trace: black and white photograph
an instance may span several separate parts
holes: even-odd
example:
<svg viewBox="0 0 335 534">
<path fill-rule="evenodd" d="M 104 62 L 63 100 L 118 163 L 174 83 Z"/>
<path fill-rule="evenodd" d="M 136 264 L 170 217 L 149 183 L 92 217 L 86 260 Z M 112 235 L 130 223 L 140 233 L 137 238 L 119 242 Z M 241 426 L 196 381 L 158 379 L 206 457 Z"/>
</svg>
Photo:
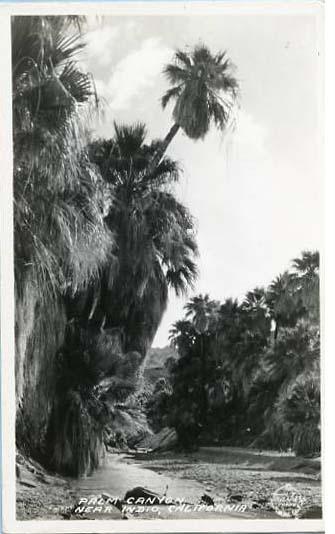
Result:
<svg viewBox="0 0 335 534">
<path fill-rule="evenodd" d="M 134 531 L 142 521 L 156 530 L 167 521 L 197 530 L 218 520 L 215 532 L 223 531 L 226 519 L 232 527 L 257 520 L 284 530 L 321 531 L 323 517 L 321 423 L 322 324 L 323 203 L 322 126 L 323 53 L 322 6 L 317 1 L 305 9 L 255 9 L 220 9 L 220 2 L 206 9 L 165 4 L 165 10 L 144 1 L 133 10 L 82 4 L 81 9 L 23 11 L 10 16 L 11 120 L 13 270 L 13 408 L 10 417 L 15 439 L 14 468 L 15 520 L 23 532 L 40 532 L 45 521 L 49 532 L 99 532 L 99 522 L 113 521 L 113 530 Z"/>
</svg>

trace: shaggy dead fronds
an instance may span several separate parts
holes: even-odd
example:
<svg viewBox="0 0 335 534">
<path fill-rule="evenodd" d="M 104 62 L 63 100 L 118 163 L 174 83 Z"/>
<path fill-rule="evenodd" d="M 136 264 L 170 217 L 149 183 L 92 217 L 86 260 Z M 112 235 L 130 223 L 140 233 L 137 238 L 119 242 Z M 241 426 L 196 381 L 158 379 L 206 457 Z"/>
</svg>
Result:
<svg viewBox="0 0 335 534">
<path fill-rule="evenodd" d="M 87 120 L 92 111 L 94 91 L 90 77 L 78 69 L 75 59 L 82 46 L 80 33 L 73 24 L 74 20 L 66 17 L 14 17 L 12 25 L 14 169 L 16 272 L 17 290 L 27 271 L 32 272 L 41 299 L 47 295 L 68 292 L 74 293 L 88 284 L 90 280 L 98 278 L 103 264 L 111 258 L 113 239 L 103 220 L 107 201 L 99 171 L 87 159 L 84 148 L 87 143 Z"/>
</svg>

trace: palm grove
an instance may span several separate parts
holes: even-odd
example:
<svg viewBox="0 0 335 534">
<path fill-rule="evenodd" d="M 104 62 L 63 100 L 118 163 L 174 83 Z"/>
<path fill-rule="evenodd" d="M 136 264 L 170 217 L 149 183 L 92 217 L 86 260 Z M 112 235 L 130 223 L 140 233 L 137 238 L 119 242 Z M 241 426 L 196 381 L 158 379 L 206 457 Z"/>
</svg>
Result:
<svg viewBox="0 0 335 534">
<path fill-rule="evenodd" d="M 182 447 L 192 448 L 198 443 L 223 443 L 285 450 L 292 449 L 298 454 L 306 455 L 320 453 L 319 423 L 320 419 L 319 360 L 320 356 L 319 335 L 319 253 L 304 252 L 301 257 L 292 261 L 292 269 L 277 277 L 266 289 L 258 287 L 247 293 L 241 303 L 230 298 L 222 302 L 211 300 L 208 295 L 200 295 L 191 299 L 185 307 L 185 319 L 176 322 L 171 330 L 171 339 L 179 354 L 179 359 L 167 361 L 168 375 L 157 383 L 147 403 L 148 416 L 157 429 L 167 424 L 176 426 Z"/>
<path fill-rule="evenodd" d="M 214 54 L 200 44 L 190 52 L 176 51 L 173 62 L 163 69 L 170 86 L 161 101 L 164 108 L 171 100 L 173 125 L 162 140 L 149 141 L 145 124 L 113 124 L 110 139 L 94 139 L 89 129 L 100 106 L 92 77 L 80 69 L 77 60 L 82 49 L 85 20 L 80 17 L 13 17 L 12 22 L 12 55 L 14 187 L 16 390 L 16 428 L 17 446 L 52 469 L 72 475 L 87 473 L 97 466 L 104 447 L 106 428 L 112 429 L 118 403 L 134 405 L 142 394 L 141 412 L 158 429 L 166 420 L 177 428 L 181 446 L 188 447 L 186 433 L 201 441 L 221 439 L 244 440 L 241 430 L 250 427 L 252 436 L 271 446 L 279 432 L 282 446 L 312 452 L 319 448 L 318 297 L 318 254 L 308 252 L 295 261 L 295 270 L 278 278 L 267 291 L 259 288 L 247 295 L 243 304 L 228 300 L 222 304 L 199 295 L 188 303 L 186 318 L 173 326 L 172 339 L 181 357 L 171 365 L 168 382 L 159 382 L 149 400 L 139 389 L 141 369 L 166 307 L 169 289 L 180 295 L 192 288 L 197 276 L 197 248 L 194 221 L 188 209 L 177 200 L 173 189 L 181 174 L 179 163 L 166 154 L 170 143 L 180 129 L 193 139 L 203 138 L 211 126 L 226 129 L 239 90 L 230 59 L 223 53 Z M 152 422 L 152 405 L 157 406 L 157 420 Z M 188 407 L 180 414 L 177 408 L 180 403 Z"/>
</svg>

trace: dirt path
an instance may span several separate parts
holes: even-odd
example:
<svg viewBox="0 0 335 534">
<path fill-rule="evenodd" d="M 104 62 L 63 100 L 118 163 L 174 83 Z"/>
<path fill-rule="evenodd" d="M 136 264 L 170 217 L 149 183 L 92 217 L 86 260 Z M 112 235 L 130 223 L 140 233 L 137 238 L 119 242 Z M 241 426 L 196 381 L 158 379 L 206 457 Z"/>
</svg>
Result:
<svg viewBox="0 0 335 534">
<path fill-rule="evenodd" d="M 128 506 L 126 512 L 128 517 L 148 519 L 157 518 L 163 519 L 190 518 L 250 518 L 252 514 L 238 511 L 239 506 L 230 506 L 230 510 L 225 512 L 222 506 L 216 511 L 204 506 L 197 508 L 202 496 L 206 492 L 202 483 L 194 479 L 176 477 L 167 473 L 163 474 L 147 465 L 142 466 L 135 459 L 124 454 L 109 454 L 103 466 L 90 477 L 76 481 L 72 486 L 72 492 L 76 493 L 78 500 L 94 495 L 106 493 L 114 497 L 124 497 L 127 491 L 137 486 L 141 486 L 161 495 L 165 494 L 170 505 L 155 506 Z"/>
</svg>

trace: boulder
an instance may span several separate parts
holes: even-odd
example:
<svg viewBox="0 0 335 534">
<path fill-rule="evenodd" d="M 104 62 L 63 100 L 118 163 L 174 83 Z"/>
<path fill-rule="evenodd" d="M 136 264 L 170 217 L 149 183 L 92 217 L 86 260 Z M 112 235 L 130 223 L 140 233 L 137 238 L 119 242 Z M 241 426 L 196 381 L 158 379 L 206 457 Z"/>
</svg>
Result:
<svg viewBox="0 0 335 534">
<path fill-rule="evenodd" d="M 124 497 L 124 502 L 127 504 L 137 504 L 139 500 L 148 505 L 154 505 L 161 504 L 165 497 L 163 497 L 152 491 L 146 488 L 139 486 L 127 491 Z"/>
</svg>

